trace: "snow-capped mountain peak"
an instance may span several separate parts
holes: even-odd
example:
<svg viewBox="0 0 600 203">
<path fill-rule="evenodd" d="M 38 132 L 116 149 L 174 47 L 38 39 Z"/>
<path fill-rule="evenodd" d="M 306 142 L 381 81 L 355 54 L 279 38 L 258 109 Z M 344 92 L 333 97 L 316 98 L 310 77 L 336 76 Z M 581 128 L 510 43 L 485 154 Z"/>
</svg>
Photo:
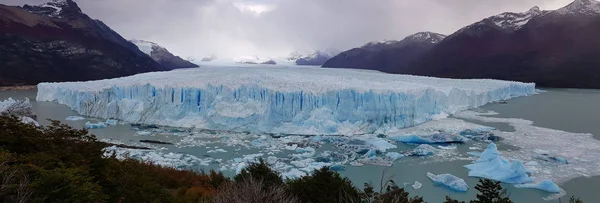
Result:
<svg viewBox="0 0 600 203">
<path fill-rule="evenodd" d="M 276 62 L 272 59 L 266 57 L 250 56 L 241 56 L 233 58 L 234 63 L 245 64 L 276 64 Z"/>
<path fill-rule="evenodd" d="M 22 7 L 31 12 L 53 18 L 62 18 L 64 12 L 69 12 L 67 11 L 78 13 L 82 13 L 81 9 L 78 7 L 76 3 L 71 0 L 52 0 L 49 2 L 45 3 L 35 6 L 25 5 Z"/>
<path fill-rule="evenodd" d="M 180 68 L 189 68 L 198 67 L 197 65 L 185 60 L 178 56 L 176 56 L 171 53 L 165 48 L 156 43 L 148 41 L 135 39 L 134 40 L 130 40 L 130 42 L 137 46 L 140 51 L 141 51 L 163 66 L 168 67 L 173 69 Z"/>
<path fill-rule="evenodd" d="M 444 39 L 446 36 L 441 34 L 430 32 L 418 32 L 418 33 L 411 35 L 407 36 L 403 41 L 409 40 L 412 42 L 427 42 L 432 44 L 436 44 Z"/>
<path fill-rule="evenodd" d="M 600 2 L 596 0 L 575 0 L 575 1 L 560 9 L 556 10 L 556 13 L 564 15 L 569 14 L 580 14 L 593 15 L 600 14 Z"/>
<path fill-rule="evenodd" d="M 520 29 L 525 25 L 532 19 L 536 17 L 544 15 L 551 11 L 541 10 L 537 5 L 527 11 L 518 13 L 510 12 L 506 12 L 486 18 L 481 21 L 475 23 L 462 28 L 456 32 L 449 36 L 451 38 L 466 32 L 467 34 L 475 35 L 481 31 L 491 29 L 496 29 L 505 31 L 512 32 L 516 31 Z M 485 26 L 489 28 L 483 28 L 478 26 Z"/>
<path fill-rule="evenodd" d="M 151 54 L 154 49 L 164 48 L 159 45 L 153 42 L 142 40 L 133 39 L 133 40 L 129 41 L 131 42 L 137 46 L 141 51 L 148 55 L 152 55 Z"/>
<path fill-rule="evenodd" d="M 360 47 L 362 48 L 366 48 L 379 46 L 384 45 L 389 45 L 398 43 L 400 41 L 394 40 L 385 40 L 381 41 L 372 41 L 367 43 Z"/>
<path fill-rule="evenodd" d="M 547 13 L 547 11 L 543 11 L 537 6 L 535 6 L 528 10 L 529 11 L 519 13 L 507 12 L 487 18 L 484 20 L 494 24 L 502 29 L 511 31 L 515 31 L 521 28 L 526 24 L 533 18 Z"/>
</svg>

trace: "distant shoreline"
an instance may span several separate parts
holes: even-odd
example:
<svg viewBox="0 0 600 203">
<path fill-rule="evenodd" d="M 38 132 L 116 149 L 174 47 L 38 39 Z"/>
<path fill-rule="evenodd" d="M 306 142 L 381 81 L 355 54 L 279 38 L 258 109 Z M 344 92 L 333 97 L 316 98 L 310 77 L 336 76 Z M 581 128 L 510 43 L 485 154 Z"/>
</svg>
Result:
<svg viewBox="0 0 600 203">
<path fill-rule="evenodd" d="M 24 90 L 36 90 L 37 88 L 37 86 L 35 85 L 28 85 L 26 86 L 0 86 L 0 91 L 7 91 Z"/>
</svg>

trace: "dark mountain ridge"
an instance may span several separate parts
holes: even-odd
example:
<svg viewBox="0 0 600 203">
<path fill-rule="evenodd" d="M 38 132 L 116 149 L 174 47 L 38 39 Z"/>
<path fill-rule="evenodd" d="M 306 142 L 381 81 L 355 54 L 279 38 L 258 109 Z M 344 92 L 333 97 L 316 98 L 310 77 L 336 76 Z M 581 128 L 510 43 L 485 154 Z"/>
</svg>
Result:
<svg viewBox="0 0 600 203">
<path fill-rule="evenodd" d="M 368 56 L 372 58 L 393 58 L 387 63 L 382 63 L 377 61 L 359 60 L 357 68 L 380 70 L 391 73 L 407 74 L 453 78 L 487 78 L 528 82 L 533 82 L 542 87 L 581 88 L 600 88 L 600 28 L 600 2 L 593 0 L 577 0 L 564 7 L 553 11 L 543 11 L 536 7 L 522 13 L 505 13 L 493 16 L 460 29 L 418 56 L 413 56 L 409 54 L 423 49 L 408 49 L 404 54 L 385 49 L 381 49 L 375 54 L 361 56 Z M 325 67 L 333 67 L 346 68 L 340 65 Z M 411 61 L 406 60 L 407 55 Z"/>
<path fill-rule="evenodd" d="M 99 20 L 94 20 L 82 12 L 75 2 L 71 0 L 54 0 L 51 2 L 37 6 L 24 5 L 23 7 L 0 5 L 0 86 L 15 85 L 30 85 L 42 82 L 54 82 L 92 80 L 119 77 L 145 72 L 169 70 L 154 61 L 142 52 L 134 45 L 126 40 Z"/>
</svg>

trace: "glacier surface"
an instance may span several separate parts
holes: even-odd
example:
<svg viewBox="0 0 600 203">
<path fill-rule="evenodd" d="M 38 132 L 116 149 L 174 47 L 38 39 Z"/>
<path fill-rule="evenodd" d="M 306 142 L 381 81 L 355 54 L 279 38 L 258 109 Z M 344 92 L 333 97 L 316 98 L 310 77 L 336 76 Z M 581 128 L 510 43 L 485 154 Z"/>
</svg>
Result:
<svg viewBox="0 0 600 203">
<path fill-rule="evenodd" d="M 180 127 L 194 127 L 207 129 L 274 133 L 348 135 L 370 133 L 383 133 L 420 124 L 492 102 L 535 93 L 535 84 L 483 79 L 463 80 L 388 74 L 382 73 L 339 69 L 274 67 L 207 66 L 202 68 L 140 74 L 121 78 L 86 82 L 42 83 L 38 85 L 37 101 L 51 101 L 64 104 L 82 115 L 107 119 L 117 119 L 132 123 L 153 124 Z"/>
</svg>

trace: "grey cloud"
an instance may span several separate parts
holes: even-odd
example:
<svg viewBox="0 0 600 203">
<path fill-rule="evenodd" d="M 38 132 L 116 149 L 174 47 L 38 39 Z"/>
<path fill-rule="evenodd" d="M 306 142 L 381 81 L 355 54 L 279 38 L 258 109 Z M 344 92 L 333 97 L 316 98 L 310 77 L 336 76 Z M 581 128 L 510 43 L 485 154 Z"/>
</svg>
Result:
<svg viewBox="0 0 600 203">
<path fill-rule="evenodd" d="M 390 39 L 400 39 L 407 35 L 421 31 L 430 31 L 448 34 L 464 26 L 489 16 L 507 11 L 524 11 L 537 5 L 544 9 L 554 9 L 567 4 L 573 0 L 259 0 L 255 1 L 241 0 L 76 0 L 82 9 L 93 18 L 100 19 L 127 38 L 136 38 L 154 41 L 165 46 L 175 53 L 184 56 L 202 57 L 214 53 L 221 56 L 250 55 L 282 56 L 293 50 L 304 50 L 334 48 L 345 49 L 363 44 L 368 41 Z M 272 11 L 256 16 L 240 11 L 233 3 L 258 4 L 267 4 L 277 7 Z M 13 5 L 26 3 L 37 4 L 43 0 L 0 0 L 0 3 Z"/>
</svg>

